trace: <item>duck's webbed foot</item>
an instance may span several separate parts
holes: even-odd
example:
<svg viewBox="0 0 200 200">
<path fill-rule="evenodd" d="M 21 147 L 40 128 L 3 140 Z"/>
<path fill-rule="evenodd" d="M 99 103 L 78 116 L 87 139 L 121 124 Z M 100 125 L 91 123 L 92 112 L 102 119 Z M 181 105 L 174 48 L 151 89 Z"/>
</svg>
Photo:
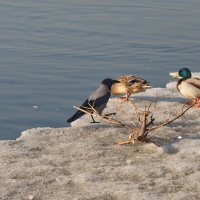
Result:
<svg viewBox="0 0 200 200">
<path fill-rule="evenodd" d="M 193 102 L 194 105 L 192 106 L 195 108 L 200 108 L 200 98 L 195 98 Z"/>
<path fill-rule="evenodd" d="M 120 97 L 121 100 L 125 101 L 129 101 L 129 98 L 131 94 L 129 94 L 127 93 L 125 97 Z"/>
<path fill-rule="evenodd" d="M 128 101 L 130 99 L 126 97 L 120 97 L 119 99 L 123 101 Z"/>
</svg>

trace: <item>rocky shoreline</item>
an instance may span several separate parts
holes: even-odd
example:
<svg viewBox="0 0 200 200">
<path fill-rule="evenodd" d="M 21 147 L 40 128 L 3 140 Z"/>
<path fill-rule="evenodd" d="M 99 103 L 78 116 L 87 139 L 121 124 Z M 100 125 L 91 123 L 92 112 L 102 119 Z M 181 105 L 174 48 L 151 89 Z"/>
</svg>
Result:
<svg viewBox="0 0 200 200">
<path fill-rule="evenodd" d="M 21 200 L 26 199 L 41 200 L 45 199 L 52 200 L 56 199 L 61 200 L 71 199 L 80 200 L 109 200 L 113 199 L 120 200 L 149 199 L 172 200 L 200 199 L 200 187 L 199 183 L 200 177 L 200 126 L 199 128 L 200 117 L 198 109 L 192 109 L 185 117 L 175 122 L 170 126 L 163 127 L 151 134 L 152 139 L 161 145 L 159 147 L 151 143 L 133 144 L 122 146 L 112 144 L 117 140 L 126 140 L 128 136 L 127 131 L 120 127 L 104 123 L 99 124 L 94 126 L 89 124 L 87 116 L 82 119 L 70 128 L 37 128 L 24 131 L 21 136 L 15 141 L 0 141 L 0 166 L 1 170 L 0 181 L 0 199 L 5 200 Z M 174 113 L 172 107 L 181 108 L 181 103 L 177 101 L 174 96 L 167 91 L 162 98 L 158 101 L 158 112 L 154 114 L 162 121 L 166 112 Z M 120 103 L 115 99 L 110 99 L 108 106 L 108 111 Z M 143 98 L 149 94 L 144 94 Z"/>
</svg>

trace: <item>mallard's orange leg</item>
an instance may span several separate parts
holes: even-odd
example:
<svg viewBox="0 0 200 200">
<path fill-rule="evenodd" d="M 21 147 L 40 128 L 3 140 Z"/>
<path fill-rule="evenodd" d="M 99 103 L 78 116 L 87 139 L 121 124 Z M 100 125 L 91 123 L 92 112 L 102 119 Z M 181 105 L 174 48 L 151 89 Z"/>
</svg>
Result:
<svg viewBox="0 0 200 200">
<path fill-rule="evenodd" d="M 128 101 L 131 94 L 128 93 L 127 92 L 125 97 L 120 97 L 120 99 L 124 101 Z"/>
<path fill-rule="evenodd" d="M 200 98 L 195 98 L 194 101 L 194 106 L 192 107 L 196 108 L 200 108 Z"/>
</svg>

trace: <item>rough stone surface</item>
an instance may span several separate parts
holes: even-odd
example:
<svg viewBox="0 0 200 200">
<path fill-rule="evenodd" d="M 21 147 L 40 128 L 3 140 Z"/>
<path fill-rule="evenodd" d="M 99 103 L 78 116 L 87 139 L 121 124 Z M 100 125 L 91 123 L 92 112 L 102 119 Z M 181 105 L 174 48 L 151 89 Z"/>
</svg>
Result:
<svg viewBox="0 0 200 200">
<path fill-rule="evenodd" d="M 138 144 L 121 146 L 112 144 L 116 140 L 127 140 L 129 133 L 123 128 L 103 123 L 95 125 L 88 124 L 88 118 L 87 116 L 77 122 L 80 125 L 68 128 L 39 128 L 27 130 L 15 141 L 0 141 L 0 199 L 5 200 L 41 200 L 45 199 L 52 200 L 56 199 L 61 200 L 71 199 L 76 200 L 124 200 L 169 200 L 195 200 L 200 199 L 200 123 L 200 109 L 191 109 L 184 118 L 180 119 L 169 126 L 160 129 L 150 134 L 152 140 L 156 141 L 161 146 L 159 147 L 153 144 Z M 173 114 L 181 110 L 182 104 L 173 98 L 171 100 L 159 99 L 157 111 L 154 113 L 158 123 L 166 118 L 166 114 Z M 118 104 L 122 109 L 116 113 L 119 118 L 125 115 L 119 112 L 124 109 L 127 113 L 131 109 L 126 107 L 126 103 L 111 99 L 105 112 L 113 110 Z M 139 103 L 144 105 L 144 100 Z"/>
</svg>

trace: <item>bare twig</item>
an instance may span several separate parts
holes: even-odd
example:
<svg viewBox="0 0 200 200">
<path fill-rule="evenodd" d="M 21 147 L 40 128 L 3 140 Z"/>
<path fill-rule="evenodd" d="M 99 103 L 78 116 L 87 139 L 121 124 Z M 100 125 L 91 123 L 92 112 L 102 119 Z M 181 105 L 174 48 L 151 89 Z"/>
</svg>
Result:
<svg viewBox="0 0 200 200">
<path fill-rule="evenodd" d="M 147 110 L 149 111 L 150 109 L 153 105 L 154 103 L 154 110 L 156 106 L 156 100 L 158 96 L 157 97 L 157 93 L 156 96 L 151 100 Z M 152 112 L 153 112 L 153 111 L 152 110 Z"/>
<path fill-rule="evenodd" d="M 129 99 L 129 101 L 128 101 L 134 108 L 138 122 L 140 123 L 138 124 L 141 124 L 140 119 L 140 114 L 141 114 L 139 110 L 134 101 Z"/>
<path fill-rule="evenodd" d="M 73 106 L 75 108 L 85 113 L 96 117 L 109 123 L 116 125 L 120 125 L 120 126 L 129 128 L 126 124 L 122 123 L 122 122 L 115 119 L 110 118 L 110 116 L 102 115 L 98 114 L 94 108 L 95 112 L 90 112 L 79 107 Z"/>
<path fill-rule="evenodd" d="M 134 144 L 136 140 L 137 141 L 154 142 L 147 138 L 148 134 L 153 131 L 155 130 L 163 127 L 170 124 L 175 121 L 181 117 L 183 117 L 186 112 L 194 106 L 194 104 L 193 104 L 189 106 L 187 108 L 185 103 L 183 106 L 181 112 L 174 117 L 174 118 L 170 119 L 170 114 L 168 117 L 165 121 L 155 126 L 154 125 L 155 118 L 154 117 L 154 112 L 156 105 L 156 101 L 157 95 L 156 97 L 152 99 L 148 105 L 146 100 L 143 104 L 143 110 L 139 109 L 139 108 L 132 99 L 128 101 L 130 105 L 134 108 L 134 113 L 136 117 L 137 123 L 133 122 L 127 114 L 121 107 L 120 109 L 123 114 L 128 121 L 125 122 L 112 118 L 111 115 L 104 115 L 100 114 L 90 105 L 91 108 L 85 107 L 77 107 L 75 106 L 73 107 L 83 112 L 92 116 L 94 116 L 101 120 L 102 120 L 110 124 L 117 125 L 118 125 L 124 128 L 130 132 L 129 140 L 128 141 L 116 142 L 118 144 L 127 144 L 131 143 Z M 131 121 L 132 125 L 129 125 Z"/>
<path fill-rule="evenodd" d="M 147 128 L 146 135 L 148 134 L 148 133 L 157 129 L 165 126 L 173 122 L 182 116 L 190 109 L 194 106 L 192 105 L 188 107 L 184 110 L 182 110 L 182 112 L 177 116 L 170 120 L 168 120 L 161 124 L 148 129 Z M 185 106 L 184 104 L 183 109 Z"/>
<path fill-rule="evenodd" d="M 120 110 L 123 114 L 124 117 L 132 124 L 136 127 L 138 127 L 133 121 L 122 108 L 123 107 L 119 106 L 119 102 L 118 101 L 118 106 Z"/>
</svg>

